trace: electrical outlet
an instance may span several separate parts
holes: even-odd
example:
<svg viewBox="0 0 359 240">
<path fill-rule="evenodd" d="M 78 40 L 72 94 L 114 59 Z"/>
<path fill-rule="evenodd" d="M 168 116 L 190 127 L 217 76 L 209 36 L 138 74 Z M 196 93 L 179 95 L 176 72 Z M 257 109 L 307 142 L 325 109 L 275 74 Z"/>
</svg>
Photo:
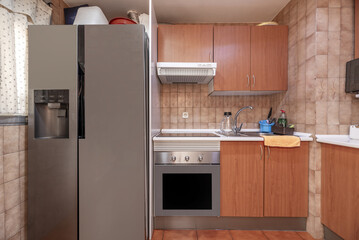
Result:
<svg viewBox="0 0 359 240">
<path fill-rule="evenodd" d="M 188 119 L 189 115 L 188 112 L 183 112 L 182 114 L 182 118 L 187 119 Z"/>
</svg>

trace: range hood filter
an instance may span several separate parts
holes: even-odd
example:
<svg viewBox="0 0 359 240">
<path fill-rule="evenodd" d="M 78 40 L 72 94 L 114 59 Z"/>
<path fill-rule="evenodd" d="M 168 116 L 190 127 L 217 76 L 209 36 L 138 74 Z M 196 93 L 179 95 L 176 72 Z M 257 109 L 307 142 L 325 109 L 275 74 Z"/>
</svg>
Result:
<svg viewBox="0 0 359 240">
<path fill-rule="evenodd" d="M 178 62 L 174 63 L 170 62 L 157 62 L 157 73 L 159 78 L 163 84 L 184 83 L 204 84 L 208 84 L 210 80 L 212 80 L 216 73 L 216 69 L 217 65 L 216 63 L 182 63 Z"/>
</svg>

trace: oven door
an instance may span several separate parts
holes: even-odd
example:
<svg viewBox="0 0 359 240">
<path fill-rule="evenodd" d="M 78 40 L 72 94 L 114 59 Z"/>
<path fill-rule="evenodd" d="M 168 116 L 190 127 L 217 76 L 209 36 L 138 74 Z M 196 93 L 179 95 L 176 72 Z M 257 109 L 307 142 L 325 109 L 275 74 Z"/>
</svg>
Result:
<svg viewBox="0 0 359 240">
<path fill-rule="evenodd" d="M 155 165 L 155 216 L 220 216 L 220 165 L 187 165 L 183 166 L 175 165 Z"/>
</svg>

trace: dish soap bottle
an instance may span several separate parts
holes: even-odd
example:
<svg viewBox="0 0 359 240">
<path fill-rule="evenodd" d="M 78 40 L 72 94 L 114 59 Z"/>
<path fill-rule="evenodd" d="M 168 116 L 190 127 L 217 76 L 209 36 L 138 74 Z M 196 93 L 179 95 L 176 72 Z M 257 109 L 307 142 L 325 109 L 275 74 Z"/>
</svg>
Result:
<svg viewBox="0 0 359 240">
<path fill-rule="evenodd" d="M 281 114 L 278 120 L 279 127 L 280 126 L 281 126 L 285 128 L 287 125 L 287 120 L 286 115 L 284 110 L 281 110 Z"/>
<path fill-rule="evenodd" d="M 233 122 L 232 113 L 230 112 L 225 112 L 224 115 L 224 117 L 221 123 L 221 132 L 226 135 L 229 135 L 232 131 Z"/>
</svg>

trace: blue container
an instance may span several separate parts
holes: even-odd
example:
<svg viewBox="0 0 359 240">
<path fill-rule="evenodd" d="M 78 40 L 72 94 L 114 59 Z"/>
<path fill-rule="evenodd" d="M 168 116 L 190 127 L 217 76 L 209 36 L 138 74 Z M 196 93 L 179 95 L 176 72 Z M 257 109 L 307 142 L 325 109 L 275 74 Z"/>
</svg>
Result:
<svg viewBox="0 0 359 240">
<path fill-rule="evenodd" d="M 263 133 L 270 133 L 272 132 L 271 129 L 274 124 L 275 124 L 274 122 L 270 124 L 268 124 L 266 120 L 263 120 L 259 121 L 260 128 L 260 132 Z"/>
<path fill-rule="evenodd" d="M 79 8 L 83 7 L 87 7 L 90 5 L 86 4 L 83 4 L 85 5 L 75 6 L 77 7 L 64 8 L 65 24 L 68 25 L 72 25 L 75 19 Z"/>
</svg>

